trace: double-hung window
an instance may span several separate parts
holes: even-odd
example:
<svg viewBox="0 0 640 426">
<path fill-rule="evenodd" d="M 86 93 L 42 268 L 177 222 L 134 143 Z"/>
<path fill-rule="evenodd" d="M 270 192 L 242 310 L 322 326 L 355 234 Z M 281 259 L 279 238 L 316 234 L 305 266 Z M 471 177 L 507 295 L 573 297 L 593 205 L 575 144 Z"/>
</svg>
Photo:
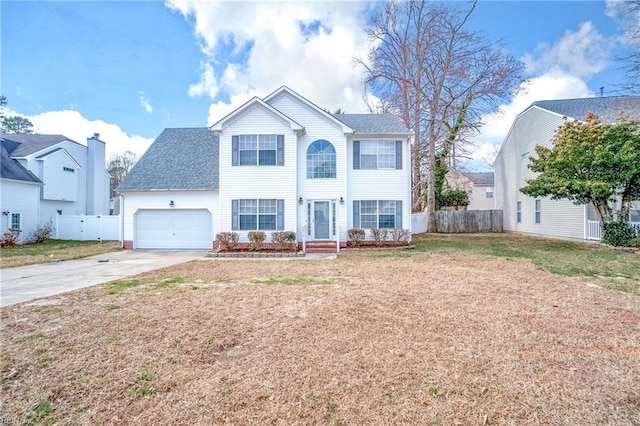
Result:
<svg viewBox="0 0 640 426">
<path fill-rule="evenodd" d="M 267 134 L 261 135 L 236 135 L 232 136 L 232 165 L 235 166 L 280 166 L 284 165 L 284 135 Z"/>
<path fill-rule="evenodd" d="M 13 229 L 20 230 L 21 228 L 21 213 L 11 213 L 11 224 L 10 228 Z"/>
<path fill-rule="evenodd" d="M 370 229 L 373 228 L 402 228 L 402 200 L 362 200 L 360 201 L 354 201 L 354 211 L 353 222 L 354 228 Z"/>
<path fill-rule="evenodd" d="M 535 200 L 535 222 L 536 224 L 540 224 L 541 222 L 541 200 Z"/>
<path fill-rule="evenodd" d="M 402 142 L 390 140 L 364 140 L 353 142 L 353 169 L 402 169 Z"/>
<path fill-rule="evenodd" d="M 517 201 L 516 210 L 516 221 L 517 223 L 521 223 L 522 221 L 522 203 L 521 201 Z"/>
<path fill-rule="evenodd" d="M 232 230 L 249 231 L 253 230 L 272 231 L 284 229 L 284 200 L 278 199 L 240 199 L 238 200 L 232 200 Z"/>
</svg>

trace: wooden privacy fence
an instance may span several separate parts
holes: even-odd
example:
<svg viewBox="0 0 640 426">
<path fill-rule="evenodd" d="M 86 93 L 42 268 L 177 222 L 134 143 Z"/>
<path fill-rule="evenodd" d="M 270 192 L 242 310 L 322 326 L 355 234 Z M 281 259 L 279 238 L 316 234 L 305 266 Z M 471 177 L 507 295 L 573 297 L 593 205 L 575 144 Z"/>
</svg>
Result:
<svg viewBox="0 0 640 426">
<path fill-rule="evenodd" d="M 436 231 L 444 233 L 465 233 L 488 232 L 503 232 L 503 210 L 466 210 L 464 211 L 436 211 Z"/>
</svg>

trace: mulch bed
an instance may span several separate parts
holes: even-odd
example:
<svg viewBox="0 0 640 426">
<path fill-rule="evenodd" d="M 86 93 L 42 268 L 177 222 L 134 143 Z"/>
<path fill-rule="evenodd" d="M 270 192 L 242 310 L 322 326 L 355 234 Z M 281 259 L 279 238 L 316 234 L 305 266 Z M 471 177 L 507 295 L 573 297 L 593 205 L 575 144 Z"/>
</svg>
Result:
<svg viewBox="0 0 640 426">
<path fill-rule="evenodd" d="M 5 419 L 22 418 L 45 399 L 53 404 L 52 423 L 69 424 L 405 424 L 640 425 L 640 304 L 637 296 L 598 288 L 582 278 L 567 278 L 536 270 L 528 261 L 473 257 L 456 253 L 446 256 L 397 250 L 393 251 L 348 251 L 334 260 L 201 260 L 141 275 L 157 281 L 181 276 L 185 282 L 166 287 L 149 284 L 109 295 L 104 285 L 2 309 L 2 412 Z M 267 285 L 266 280 L 294 278 L 299 285 Z"/>
</svg>

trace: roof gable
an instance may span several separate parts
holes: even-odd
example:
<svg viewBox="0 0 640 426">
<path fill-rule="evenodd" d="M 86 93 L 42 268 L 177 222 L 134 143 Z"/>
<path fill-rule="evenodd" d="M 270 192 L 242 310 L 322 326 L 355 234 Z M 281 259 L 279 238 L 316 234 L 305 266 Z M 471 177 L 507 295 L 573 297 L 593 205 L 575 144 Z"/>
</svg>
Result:
<svg viewBox="0 0 640 426">
<path fill-rule="evenodd" d="M 264 101 L 269 104 L 274 103 L 276 99 L 285 96 L 290 96 L 306 106 L 318 114 L 341 128 L 344 133 L 352 133 L 354 130 L 345 123 L 339 120 L 333 115 L 327 112 L 323 109 L 314 104 L 314 103 L 303 97 L 288 87 L 284 85 L 264 98 Z"/>
<path fill-rule="evenodd" d="M 51 135 L 29 134 L 1 134 L 0 138 L 11 141 L 18 144 L 15 148 L 10 151 L 10 155 L 15 158 L 18 157 L 24 157 L 51 147 L 61 142 L 67 141 L 84 147 L 85 146 L 62 135 Z"/>
<path fill-rule="evenodd" d="M 66 149 L 60 147 L 54 149 L 50 151 L 48 151 L 36 157 L 36 160 L 38 160 L 42 161 L 55 154 L 60 153 L 66 155 L 69 159 L 75 163 L 78 168 L 82 168 L 82 167 L 73 157 Z"/>
<path fill-rule="evenodd" d="M 281 121 L 288 124 L 294 132 L 304 132 L 304 127 L 270 105 L 257 97 L 253 97 L 253 98 L 214 124 L 209 128 L 215 132 L 221 132 L 223 128 L 235 121 L 253 108 L 262 108 Z"/>
<path fill-rule="evenodd" d="M 121 192 L 132 191 L 167 190 L 205 190 L 218 189 L 219 163 L 219 156 L 218 137 L 208 128 L 168 128 L 163 131 L 139 160 L 116 190 Z"/>
</svg>

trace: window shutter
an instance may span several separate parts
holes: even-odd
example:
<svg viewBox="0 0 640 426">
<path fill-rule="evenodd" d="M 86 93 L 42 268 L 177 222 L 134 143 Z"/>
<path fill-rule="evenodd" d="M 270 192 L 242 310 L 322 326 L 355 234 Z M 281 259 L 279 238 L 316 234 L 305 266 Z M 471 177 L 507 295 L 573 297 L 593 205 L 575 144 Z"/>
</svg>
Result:
<svg viewBox="0 0 640 426">
<path fill-rule="evenodd" d="M 232 230 L 238 230 L 239 228 L 239 200 L 232 200 Z"/>
<path fill-rule="evenodd" d="M 284 135 L 277 135 L 277 161 L 276 165 L 279 166 L 284 166 Z"/>
<path fill-rule="evenodd" d="M 276 224 L 277 230 L 284 230 L 284 200 L 282 199 L 278 199 L 277 202 L 277 211 Z"/>
<path fill-rule="evenodd" d="M 353 169 L 360 169 L 360 141 L 354 141 L 353 144 Z"/>
<path fill-rule="evenodd" d="M 402 203 L 401 199 L 396 201 L 395 210 L 395 227 L 397 228 L 401 228 L 403 227 L 402 220 L 403 215 L 402 214 Z"/>
<path fill-rule="evenodd" d="M 360 228 L 360 201 L 354 201 L 353 204 L 353 228 Z"/>
<path fill-rule="evenodd" d="M 238 166 L 239 164 L 239 137 L 237 136 L 232 136 L 232 166 Z"/>
<path fill-rule="evenodd" d="M 396 150 L 395 148 L 396 154 L 396 166 L 395 168 L 399 170 L 402 169 L 402 141 L 396 141 Z"/>
</svg>

